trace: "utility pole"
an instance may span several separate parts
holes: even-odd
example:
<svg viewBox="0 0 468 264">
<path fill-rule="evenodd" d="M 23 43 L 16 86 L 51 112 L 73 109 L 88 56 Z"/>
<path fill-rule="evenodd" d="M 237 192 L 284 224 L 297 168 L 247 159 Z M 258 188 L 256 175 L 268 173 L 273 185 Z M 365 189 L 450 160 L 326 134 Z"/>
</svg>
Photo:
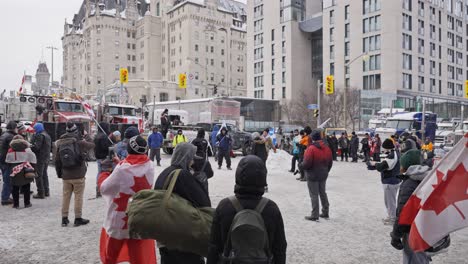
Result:
<svg viewBox="0 0 468 264">
<path fill-rule="evenodd" d="M 317 80 L 317 103 L 319 111 L 322 111 L 321 110 L 321 91 L 322 85 L 320 81 L 321 80 Z M 319 116 L 317 118 L 317 127 L 318 129 L 321 123 L 321 119 L 320 117 L 321 113 L 319 112 Z"/>
<path fill-rule="evenodd" d="M 46 48 L 51 50 L 51 82 L 53 85 L 54 79 L 54 50 L 58 50 L 57 48 L 53 46 L 48 46 L 50 47 L 46 47 Z"/>
</svg>

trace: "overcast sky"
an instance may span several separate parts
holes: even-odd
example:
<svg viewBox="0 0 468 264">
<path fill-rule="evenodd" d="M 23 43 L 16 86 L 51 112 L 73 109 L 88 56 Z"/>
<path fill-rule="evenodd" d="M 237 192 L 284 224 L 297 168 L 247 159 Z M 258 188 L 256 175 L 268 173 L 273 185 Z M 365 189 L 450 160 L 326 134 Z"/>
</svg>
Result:
<svg viewBox="0 0 468 264">
<path fill-rule="evenodd" d="M 45 47 L 52 46 L 59 48 L 54 55 L 54 80 L 59 82 L 62 74 L 62 47 L 61 38 L 63 34 L 63 30 L 65 18 L 70 22 L 73 16 L 79 9 L 83 0 L 1 0 L 2 8 L 2 13 L 0 16 L 0 25 L 2 25 L 2 35 L 0 43 L 1 56 L 0 71 L 1 84 L 0 91 L 4 89 L 15 91 L 19 89 L 24 71 L 29 75 L 34 76 L 39 62 L 44 60 L 47 64 L 51 73 L 51 51 Z M 246 2 L 246 0 L 240 0 L 240 2 Z"/>
</svg>

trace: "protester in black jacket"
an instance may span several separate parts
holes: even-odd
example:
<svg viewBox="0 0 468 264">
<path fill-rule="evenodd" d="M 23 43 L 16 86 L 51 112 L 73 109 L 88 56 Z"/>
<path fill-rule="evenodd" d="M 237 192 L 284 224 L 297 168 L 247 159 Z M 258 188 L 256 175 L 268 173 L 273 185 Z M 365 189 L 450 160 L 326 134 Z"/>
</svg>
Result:
<svg viewBox="0 0 468 264">
<path fill-rule="evenodd" d="M 358 154 L 359 144 L 359 140 L 355 132 L 353 130 L 350 144 L 350 154 L 352 158 L 352 162 L 356 163 L 357 161 L 358 163 Z"/>
<path fill-rule="evenodd" d="M 234 192 L 242 207 L 246 209 L 255 209 L 262 198 L 266 184 L 266 167 L 261 159 L 253 155 L 249 155 L 241 160 L 236 171 L 236 183 Z M 217 264 L 224 249 L 227 238 L 233 219 L 237 212 L 230 200 L 227 198 L 220 202 L 216 210 L 212 226 L 211 238 L 208 257 L 207 264 Z M 273 255 L 273 263 L 278 264 L 282 264 L 286 263 L 286 252 L 287 244 L 285 234 L 284 225 L 281 213 L 276 203 L 270 200 L 261 214 L 264 220 L 270 245 L 270 250 Z"/>
<path fill-rule="evenodd" d="M 208 184 L 208 179 L 212 178 L 214 174 L 210 163 L 207 157 L 208 142 L 205 138 L 206 133 L 204 129 L 199 129 L 197 136 L 192 142 L 193 145 L 197 147 L 196 155 L 203 159 L 195 159 L 192 167 L 194 171 L 194 175 L 197 180 L 201 183 L 208 196 L 209 191 Z"/>
<path fill-rule="evenodd" d="M 366 133 L 364 138 L 362 139 L 360 143 L 362 144 L 361 152 L 364 154 L 364 158 L 363 162 L 371 161 L 370 160 L 370 152 L 369 139 L 369 135 L 370 134 Z"/>
<path fill-rule="evenodd" d="M 11 120 L 6 127 L 7 131 L 3 133 L 0 137 L 0 166 L 2 173 L 3 182 L 3 186 L 1 194 L 1 205 L 8 205 L 13 204 L 13 200 L 10 197 L 12 188 L 10 182 L 10 175 L 12 167 L 8 164 L 5 161 L 7 153 L 14 136 L 17 134 L 17 123 Z"/>
<path fill-rule="evenodd" d="M 175 185 L 173 191 L 176 194 L 190 202 L 195 207 L 211 207 L 211 202 L 209 197 L 204 190 L 202 184 L 190 173 L 190 168 L 193 163 L 195 158 L 200 158 L 195 155 L 197 150 L 196 147 L 189 143 L 180 143 L 174 151 L 171 161 L 171 166 L 164 170 L 159 176 L 155 184 L 155 189 L 163 189 L 166 180 L 174 170 L 181 169 Z M 204 263 L 203 257 L 192 253 L 169 249 L 165 247 L 160 247 L 161 263 L 194 264 L 199 264 Z"/>
<path fill-rule="evenodd" d="M 42 123 L 38 123 L 34 125 L 35 134 L 32 140 L 32 144 L 31 149 L 35 153 L 37 160 L 36 169 L 38 177 L 36 179 L 37 194 L 32 197 L 38 199 L 43 199 L 50 196 L 49 187 L 49 183 L 47 170 L 50 158 L 51 148 L 51 138 L 45 130 Z"/>
<path fill-rule="evenodd" d="M 96 179 L 96 197 L 101 197 L 98 186 L 97 185 L 97 180 L 102 171 L 101 165 L 103 160 L 107 159 L 106 158 L 109 154 L 109 148 L 113 145 L 110 139 L 110 127 L 109 123 L 104 122 L 100 122 L 102 123 L 99 123 L 98 132 L 94 140 L 95 148 L 95 154 L 98 170 L 98 171 Z"/>
<path fill-rule="evenodd" d="M 336 161 L 337 161 L 337 156 L 338 144 L 338 140 L 334 131 L 333 133 L 329 138 L 329 146 L 332 151 L 333 160 Z"/>
</svg>

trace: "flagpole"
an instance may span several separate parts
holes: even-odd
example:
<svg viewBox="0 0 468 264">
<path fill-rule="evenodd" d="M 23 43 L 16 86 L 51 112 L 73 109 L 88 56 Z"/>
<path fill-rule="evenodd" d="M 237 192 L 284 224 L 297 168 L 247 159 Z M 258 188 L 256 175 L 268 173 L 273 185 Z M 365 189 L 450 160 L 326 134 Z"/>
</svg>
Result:
<svg viewBox="0 0 468 264">
<path fill-rule="evenodd" d="M 106 133 L 106 131 L 104 131 L 104 130 L 93 116 L 86 110 L 86 112 L 87 114 L 103 133 L 106 134 L 108 140 L 110 141 L 113 146 L 114 143 L 110 137 Z M 84 105 L 83 100 L 78 96 L 76 96 L 76 98 L 85 109 L 86 107 Z"/>
</svg>

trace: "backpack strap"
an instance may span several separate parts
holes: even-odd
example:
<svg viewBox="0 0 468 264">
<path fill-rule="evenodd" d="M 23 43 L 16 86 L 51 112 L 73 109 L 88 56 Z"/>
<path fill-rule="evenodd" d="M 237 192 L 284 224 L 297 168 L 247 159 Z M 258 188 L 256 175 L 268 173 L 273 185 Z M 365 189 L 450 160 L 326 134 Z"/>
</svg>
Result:
<svg viewBox="0 0 468 264">
<path fill-rule="evenodd" d="M 269 199 L 262 197 L 262 198 L 259 203 L 255 209 L 255 211 L 256 211 L 260 214 L 262 214 L 263 211 L 267 204 L 268 204 L 269 200 Z"/>
<path fill-rule="evenodd" d="M 232 196 L 228 198 L 235 209 L 237 213 L 238 212 L 239 212 L 243 210 L 244 209 L 242 205 L 241 205 L 239 200 L 238 200 L 236 196 Z"/>
<path fill-rule="evenodd" d="M 178 170 L 174 170 L 168 177 L 169 178 L 171 178 L 169 186 L 166 191 L 164 195 L 163 202 L 163 206 L 167 208 L 167 204 L 175 186 L 177 179 L 179 175 L 182 170 L 180 169 L 176 169 Z M 166 179 L 166 184 L 168 180 L 169 179 Z"/>
</svg>

